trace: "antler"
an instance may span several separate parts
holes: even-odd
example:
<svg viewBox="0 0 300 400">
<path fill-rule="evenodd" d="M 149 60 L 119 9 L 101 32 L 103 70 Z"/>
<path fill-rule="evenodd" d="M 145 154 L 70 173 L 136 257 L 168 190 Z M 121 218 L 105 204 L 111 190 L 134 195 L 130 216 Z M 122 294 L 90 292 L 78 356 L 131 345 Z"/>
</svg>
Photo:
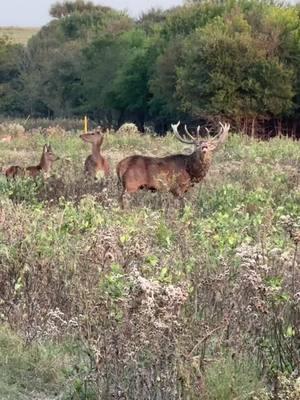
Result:
<svg viewBox="0 0 300 400">
<path fill-rule="evenodd" d="M 229 133 L 230 125 L 229 123 L 222 124 L 224 123 L 220 122 L 219 123 L 221 127 L 219 132 L 212 140 L 211 138 L 211 142 L 215 143 L 218 146 L 226 141 L 227 138 Z"/>
<path fill-rule="evenodd" d="M 223 143 L 227 138 L 229 133 L 230 128 L 230 124 L 228 123 L 222 124 L 224 123 L 220 122 L 219 123 L 221 127 L 219 134 L 218 133 L 217 138 L 219 143 Z"/>
<path fill-rule="evenodd" d="M 179 141 L 180 140 L 183 143 L 191 145 L 192 144 L 194 144 L 195 140 L 186 130 L 186 133 L 193 139 L 190 141 L 186 140 L 181 137 L 178 131 L 178 128 L 180 124 L 180 122 L 179 120 L 177 124 L 171 124 L 171 126 L 175 135 Z"/>
<path fill-rule="evenodd" d="M 215 148 L 221 144 L 224 143 L 228 136 L 230 127 L 229 123 L 222 124 L 224 123 L 220 122 L 219 123 L 221 127 L 219 132 L 215 137 L 211 138 L 210 135 L 210 130 L 207 128 L 205 128 L 209 137 L 209 138 L 206 143 L 210 143 L 213 144 L 213 148 Z M 201 143 L 200 138 L 200 125 L 198 125 L 196 132 L 196 138 L 192 136 L 188 129 L 186 125 L 184 126 L 186 135 L 192 140 L 187 140 L 182 138 L 179 133 L 178 130 L 179 124 L 180 126 L 180 121 L 176 124 L 171 124 L 171 126 L 176 137 L 183 143 L 191 145 L 192 144 L 196 145 L 200 143 Z"/>
<path fill-rule="evenodd" d="M 190 138 L 194 143 L 195 139 L 192 135 L 188 130 L 186 123 L 184 126 L 185 130 L 186 133 L 189 138 Z"/>
<path fill-rule="evenodd" d="M 196 134 L 196 138 L 188 131 L 187 127 L 186 123 L 185 126 L 184 126 L 186 134 L 190 137 L 194 144 L 195 141 L 199 141 L 200 137 L 200 130 L 201 128 L 199 124 L 197 127 Z"/>
<path fill-rule="evenodd" d="M 205 128 L 206 132 L 208 137 L 210 137 L 210 132 L 211 130 L 206 127 Z"/>
</svg>

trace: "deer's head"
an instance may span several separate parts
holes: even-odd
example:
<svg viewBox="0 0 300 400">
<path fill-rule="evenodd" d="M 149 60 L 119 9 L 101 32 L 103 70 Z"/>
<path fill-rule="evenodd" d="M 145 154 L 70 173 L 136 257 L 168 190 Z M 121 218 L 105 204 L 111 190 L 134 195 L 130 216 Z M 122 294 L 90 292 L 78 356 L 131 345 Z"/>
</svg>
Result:
<svg viewBox="0 0 300 400">
<path fill-rule="evenodd" d="M 88 133 L 82 134 L 81 133 L 80 138 L 85 142 L 93 144 L 102 144 L 104 136 L 102 132 L 100 127 L 97 127 L 95 130 L 87 132 Z"/>
<path fill-rule="evenodd" d="M 43 155 L 44 159 L 48 162 L 53 162 L 59 159 L 60 158 L 56 155 L 54 153 L 51 145 L 44 145 L 43 151 Z"/>
</svg>

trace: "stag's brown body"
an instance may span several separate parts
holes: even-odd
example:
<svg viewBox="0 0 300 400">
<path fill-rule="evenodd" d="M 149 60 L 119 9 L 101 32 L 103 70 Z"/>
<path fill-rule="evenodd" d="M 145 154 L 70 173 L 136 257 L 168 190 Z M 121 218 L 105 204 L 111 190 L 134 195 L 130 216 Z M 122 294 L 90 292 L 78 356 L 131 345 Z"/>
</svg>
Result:
<svg viewBox="0 0 300 400">
<path fill-rule="evenodd" d="M 8 168 L 5 173 L 6 177 L 9 178 L 23 177 L 25 176 L 34 178 L 42 174 L 49 174 L 51 170 L 53 162 L 57 160 L 58 158 L 53 152 L 50 145 L 45 145 L 42 154 L 39 165 L 26 167 L 24 168 L 16 165 Z"/>
<path fill-rule="evenodd" d="M 209 169 L 212 160 L 213 152 L 217 147 L 217 144 L 224 140 L 228 134 L 229 126 L 226 125 L 225 130 L 218 135 L 219 140 L 201 141 L 197 140 L 192 142 L 184 140 L 181 138 L 177 130 L 178 125 L 172 125 L 174 131 L 179 140 L 189 144 L 194 144 L 196 148 L 194 152 L 190 155 L 178 154 L 161 158 L 155 157 L 149 157 L 141 155 L 136 155 L 128 157 L 119 162 L 116 169 L 117 174 L 123 188 L 120 199 L 122 207 L 124 206 L 124 195 L 127 193 L 134 193 L 141 189 L 145 189 L 155 191 L 168 191 L 182 200 L 185 193 L 196 183 L 202 181 Z"/>
<path fill-rule="evenodd" d="M 87 157 L 85 161 L 84 168 L 85 174 L 92 177 L 96 180 L 98 172 L 103 172 L 104 175 L 108 177 L 110 170 L 109 164 L 105 157 L 101 153 L 101 147 L 103 143 L 104 137 L 99 128 L 95 131 L 89 132 L 85 134 L 80 135 L 81 139 L 86 142 L 92 144 L 92 154 Z"/>
<path fill-rule="evenodd" d="M 186 192 L 189 188 L 193 184 L 201 181 L 205 176 L 209 168 L 211 161 L 211 154 L 200 154 L 196 151 L 190 155 L 178 154 L 160 158 L 138 155 L 127 157 L 118 164 L 117 169 L 118 176 L 123 185 L 125 190 L 129 193 L 135 192 L 140 189 L 159 190 L 167 190 L 179 196 Z"/>
</svg>

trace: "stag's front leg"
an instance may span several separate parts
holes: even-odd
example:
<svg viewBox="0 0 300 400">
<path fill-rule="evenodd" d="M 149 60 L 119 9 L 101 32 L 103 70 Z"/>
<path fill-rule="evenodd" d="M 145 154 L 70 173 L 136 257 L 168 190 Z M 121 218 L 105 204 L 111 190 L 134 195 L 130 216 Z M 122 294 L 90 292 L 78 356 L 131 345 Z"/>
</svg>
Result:
<svg viewBox="0 0 300 400">
<path fill-rule="evenodd" d="M 177 184 L 175 188 L 172 191 L 173 195 L 177 198 L 179 199 L 180 205 L 180 215 L 182 216 L 184 211 L 185 205 L 185 194 L 189 189 L 191 185 L 191 181 L 189 176 L 188 173 L 182 173 L 178 178 Z"/>
<path fill-rule="evenodd" d="M 175 198 L 179 200 L 179 212 L 180 216 L 182 216 L 184 211 L 185 206 L 185 202 L 184 193 L 177 188 L 175 189 L 177 190 L 172 190 L 172 194 L 173 194 Z"/>
</svg>

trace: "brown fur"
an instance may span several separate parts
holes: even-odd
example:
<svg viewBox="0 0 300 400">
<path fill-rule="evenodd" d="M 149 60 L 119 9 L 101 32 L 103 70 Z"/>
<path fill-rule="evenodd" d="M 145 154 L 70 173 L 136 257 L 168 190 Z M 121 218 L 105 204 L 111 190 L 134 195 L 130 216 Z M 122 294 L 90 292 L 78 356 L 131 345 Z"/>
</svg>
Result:
<svg viewBox="0 0 300 400">
<path fill-rule="evenodd" d="M 10 135 L 9 135 L 2 137 L 0 140 L 1 142 L 5 142 L 10 143 L 12 140 L 12 136 Z"/>
<path fill-rule="evenodd" d="M 23 168 L 19 166 L 15 165 L 8 168 L 5 173 L 6 177 L 9 178 L 23 177 L 25 176 L 34 178 L 38 176 L 42 173 L 48 174 L 52 167 L 53 162 L 57 160 L 58 158 L 53 152 L 50 145 L 45 145 L 43 149 L 42 155 L 39 164 L 35 166 L 31 166 Z"/>
<path fill-rule="evenodd" d="M 108 162 L 106 158 L 101 154 L 101 147 L 103 143 L 104 137 L 99 128 L 97 130 L 84 134 L 80 135 L 80 138 L 84 141 L 92 144 L 92 154 L 87 157 L 85 161 L 84 168 L 85 174 L 92 177 L 96 179 L 98 171 L 103 171 L 105 176 L 108 176 L 110 171 L 110 167 Z"/>
<path fill-rule="evenodd" d="M 210 141 L 200 142 L 194 142 L 196 147 L 195 151 L 189 155 L 177 154 L 161 158 L 155 157 L 149 157 L 141 155 L 136 155 L 128 157 L 119 162 L 116 169 L 117 174 L 123 188 L 120 198 L 121 206 L 124 207 L 124 197 L 126 193 L 134 193 L 141 189 L 156 191 L 168 191 L 180 199 L 183 205 L 183 196 L 194 184 L 202 181 L 209 169 L 212 159 L 212 155 L 217 146 L 217 142 Z M 225 141 L 225 134 L 221 139 Z M 173 129 L 177 131 L 177 125 Z"/>
</svg>

